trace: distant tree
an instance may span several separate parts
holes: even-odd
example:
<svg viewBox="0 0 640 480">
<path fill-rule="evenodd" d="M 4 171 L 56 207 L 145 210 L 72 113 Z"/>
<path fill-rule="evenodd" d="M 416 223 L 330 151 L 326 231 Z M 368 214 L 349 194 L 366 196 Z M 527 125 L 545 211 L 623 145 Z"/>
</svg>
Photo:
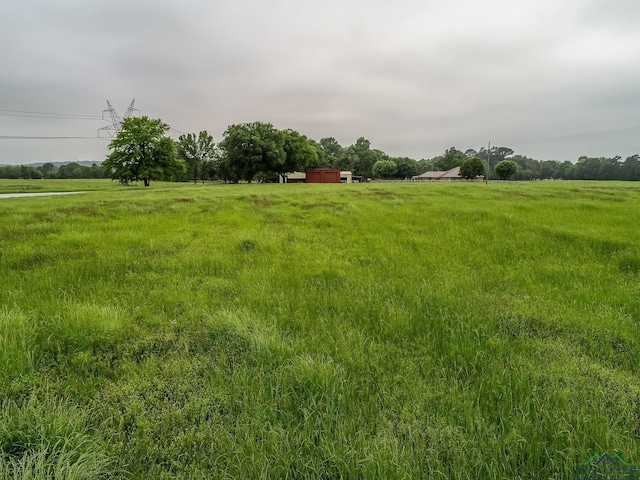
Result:
<svg viewBox="0 0 640 480">
<path fill-rule="evenodd" d="M 356 143 L 347 148 L 349 154 L 353 164 L 352 168 L 350 168 L 354 174 L 363 176 L 364 177 L 372 177 L 372 168 L 375 163 L 380 160 L 384 160 L 388 159 L 388 156 L 379 150 L 372 150 L 370 147 L 370 141 L 363 137 L 357 139 Z M 344 170 L 343 166 L 339 167 Z"/>
<path fill-rule="evenodd" d="M 389 178 L 393 177 L 397 170 L 397 164 L 392 160 L 378 160 L 372 167 L 372 175 L 376 178 Z"/>
<path fill-rule="evenodd" d="M 494 170 L 499 179 L 505 180 L 511 178 L 516 173 L 518 169 L 518 165 L 516 162 L 509 160 L 503 160 L 495 165 Z"/>
<path fill-rule="evenodd" d="M 436 168 L 440 171 L 447 171 L 451 169 L 461 165 L 466 158 L 465 154 L 453 147 L 451 147 L 445 151 L 444 155 L 435 160 L 435 164 Z"/>
<path fill-rule="evenodd" d="M 540 161 L 540 169 L 539 178 L 544 179 L 561 178 L 561 175 L 558 175 L 560 167 L 560 163 L 556 161 L 552 160 Z"/>
<path fill-rule="evenodd" d="M 331 168 L 335 168 L 339 169 L 343 171 L 351 171 L 358 174 L 356 170 L 359 160 L 358 156 L 349 149 L 344 149 L 341 154 L 336 160 L 334 164 L 330 165 Z"/>
<path fill-rule="evenodd" d="M 636 154 L 626 158 L 622 164 L 620 168 L 620 179 L 630 181 L 636 181 L 640 180 L 640 156 Z"/>
<path fill-rule="evenodd" d="M 559 168 L 557 172 L 556 173 L 557 177 L 553 177 L 555 178 L 564 179 L 569 179 L 568 170 L 573 166 L 572 162 L 571 162 L 567 160 L 559 164 Z"/>
<path fill-rule="evenodd" d="M 573 179 L 584 180 L 594 180 L 598 179 L 601 163 L 599 158 L 594 158 L 585 156 L 581 156 L 571 169 L 570 173 Z"/>
<path fill-rule="evenodd" d="M 396 157 L 390 159 L 396 164 L 397 170 L 393 177 L 400 178 L 410 178 L 418 174 L 419 167 L 417 161 L 413 159 L 406 157 Z"/>
<path fill-rule="evenodd" d="M 221 170 L 226 180 L 242 179 L 251 182 L 258 173 L 277 172 L 286 161 L 286 153 L 284 149 L 285 137 L 283 132 L 274 128 L 271 123 L 254 122 L 234 125 L 229 126 L 223 136 L 223 140 L 219 145 L 223 152 Z"/>
<path fill-rule="evenodd" d="M 165 135 L 170 127 L 158 119 L 151 119 L 144 116 L 137 118 L 133 117 L 125 119 L 119 132 L 109 145 L 111 152 L 103 163 L 103 167 L 113 180 L 117 180 L 122 183 L 128 183 L 142 180 L 145 186 L 149 186 L 152 180 L 169 179 L 177 167 L 175 147 L 173 140 Z"/>
<path fill-rule="evenodd" d="M 479 157 L 478 156 L 478 152 L 474 149 L 467 149 L 464 153 L 465 156 L 469 158 Z"/>
<path fill-rule="evenodd" d="M 12 179 L 17 178 L 14 173 L 14 171 L 12 167 L 8 166 L 0 166 L 0 178 L 7 179 Z"/>
<path fill-rule="evenodd" d="M 318 141 L 307 137 L 307 141 L 312 145 L 315 150 L 317 155 L 315 160 L 309 163 L 308 168 L 329 168 L 326 159 L 322 158 L 321 147 Z"/>
<path fill-rule="evenodd" d="M 19 173 L 16 178 L 27 179 L 38 179 L 42 178 L 41 172 L 32 165 L 21 165 L 14 168 L 19 169 Z"/>
<path fill-rule="evenodd" d="M 480 159 L 476 157 L 469 157 L 463 161 L 460 167 L 460 176 L 467 179 L 474 179 L 480 176 L 485 176 L 485 166 L 484 162 Z"/>
<path fill-rule="evenodd" d="M 178 145 L 178 156 L 185 161 L 188 170 L 191 174 L 195 185 L 197 182 L 199 172 L 203 183 L 204 183 L 206 174 L 209 170 L 209 162 L 214 162 L 216 155 L 215 143 L 212 136 L 205 131 L 201 131 L 197 136 L 191 133 L 179 136 Z"/>
<path fill-rule="evenodd" d="M 69 179 L 90 178 L 89 173 L 87 168 L 82 166 L 76 162 L 71 162 L 62 166 L 58 169 L 57 178 L 62 179 Z"/>
<path fill-rule="evenodd" d="M 101 165 L 94 163 L 89 168 L 89 172 L 90 178 L 105 178 L 105 174 L 104 170 Z"/>
<path fill-rule="evenodd" d="M 306 137 L 291 129 L 288 129 L 281 132 L 284 137 L 283 147 L 285 154 L 283 161 L 275 164 L 273 170 L 281 176 L 284 182 L 287 173 L 304 170 L 310 165 L 315 163 L 318 158 L 318 153 L 316 147 Z"/>
<path fill-rule="evenodd" d="M 333 168 L 337 167 L 339 159 L 344 156 L 344 149 L 334 137 L 324 137 L 318 143 L 318 159 L 314 167 L 323 168 Z"/>
<path fill-rule="evenodd" d="M 41 173 L 44 178 L 54 178 L 56 169 L 55 165 L 51 163 L 44 163 L 40 168 Z"/>
<path fill-rule="evenodd" d="M 504 160 L 509 156 L 513 155 L 514 151 L 508 147 L 491 147 L 489 153 L 486 148 L 482 147 L 477 153 L 477 157 L 483 160 L 486 164 L 488 159 L 488 173 L 489 178 L 492 178 L 492 174 L 495 170 L 495 165 Z"/>
<path fill-rule="evenodd" d="M 16 166 L 9 166 L 5 167 L 6 176 L 1 177 L 3 178 L 24 179 L 38 179 L 42 178 L 41 171 L 32 165 L 18 165 Z"/>
<path fill-rule="evenodd" d="M 614 180 L 619 179 L 620 173 L 620 169 L 621 165 L 619 156 L 611 158 L 600 158 L 600 166 L 597 179 L 602 180 Z"/>
<path fill-rule="evenodd" d="M 492 147 L 491 152 L 491 158 L 494 159 L 498 163 L 513 155 L 514 151 L 508 147 Z"/>
<path fill-rule="evenodd" d="M 419 175 L 428 171 L 432 171 L 436 169 L 435 164 L 433 159 L 422 159 L 417 162 L 418 166 L 418 170 L 417 175 Z"/>
<path fill-rule="evenodd" d="M 571 163 L 565 170 L 565 178 L 572 180 L 580 180 L 585 179 L 585 162 L 579 162 Z M 594 175 L 594 180 L 597 173 L 597 169 Z"/>
<path fill-rule="evenodd" d="M 516 180 L 532 180 L 539 177 L 541 168 L 539 161 L 522 155 L 514 155 L 510 157 L 510 160 L 516 162 L 519 167 L 516 173 Z"/>
</svg>

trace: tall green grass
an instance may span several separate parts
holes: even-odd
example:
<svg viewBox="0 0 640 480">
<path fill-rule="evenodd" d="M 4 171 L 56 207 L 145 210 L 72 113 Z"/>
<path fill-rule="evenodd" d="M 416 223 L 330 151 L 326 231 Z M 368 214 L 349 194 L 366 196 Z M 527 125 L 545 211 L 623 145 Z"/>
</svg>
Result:
<svg viewBox="0 0 640 480">
<path fill-rule="evenodd" d="M 0 419 L 0 457 L 5 469 L 35 478 L 68 478 L 73 467 L 87 478 L 113 475 L 134 478 L 570 478 L 571 466 L 606 450 L 639 465 L 639 407 L 640 244 L 636 232 L 640 214 L 640 192 L 636 185 L 617 183 L 541 182 L 512 184 L 204 185 L 157 184 L 148 189 L 113 187 L 80 196 L 0 200 L 0 393 L 5 401 Z M 29 436 L 26 442 L 12 434 L 19 431 L 58 432 Z"/>
</svg>

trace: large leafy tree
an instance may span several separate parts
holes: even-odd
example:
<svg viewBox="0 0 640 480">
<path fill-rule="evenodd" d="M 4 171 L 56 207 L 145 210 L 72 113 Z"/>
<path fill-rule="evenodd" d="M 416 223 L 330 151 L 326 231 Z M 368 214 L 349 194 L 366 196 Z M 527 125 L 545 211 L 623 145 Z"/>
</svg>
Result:
<svg viewBox="0 0 640 480">
<path fill-rule="evenodd" d="M 151 180 L 168 178 L 180 167 L 176 160 L 175 144 L 166 134 L 170 127 L 159 119 L 151 119 L 144 116 L 139 118 L 129 118 L 124 121 L 121 129 L 109 145 L 111 152 L 103 163 L 103 167 L 112 179 L 125 183 L 143 181 L 145 186 L 149 186 Z"/>
<path fill-rule="evenodd" d="M 419 167 L 417 161 L 408 157 L 396 157 L 390 159 L 397 165 L 397 169 L 394 175 L 395 178 L 410 178 L 418 174 Z"/>
<path fill-rule="evenodd" d="M 467 179 L 475 179 L 480 176 L 485 176 L 485 167 L 484 162 L 480 159 L 476 157 L 472 157 L 464 160 L 460 167 L 460 176 Z"/>
<path fill-rule="evenodd" d="M 376 178 L 390 178 L 394 176 L 397 171 L 397 164 L 392 160 L 378 160 L 372 167 L 372 175 Z"/>
<path fill-rule="evenodd" d="M 251 182 L 258 173 L 277 172 L 280 165 L 286 162 L 286 153 L 284 149 L 285 137 L 284 133 L 274 128 L 272 124 L 260 122 L 251 123 L 235 124 L 228 127 L 223 136 L 223 140 L 219 145 L 223 152 L 222 161 L 222 174 L 226 180 L 236 181 L 242 179 Z"/>
<path fill-rule="evenodd" d="M 337 168 L 341 158 L 345 156 L 345 150 L 334 137 L 324 137 L 318 143 L 318 160 L 315 166 L 322 168 Z"/>
<path fill-rule="evenodd" d="M 213 163 L 216 158 L 216 152 L 215 143 L 212 136 L 205 131 L 201 131 L 198 135 L 192 134 L 180 135 L 178 143 L 178 156 L 185 161 L 195 184 L 197 183 L 198 173 L 201 173 L 201 178 L 204 183 L 206 173 L 209 169 L 208 167 Z"/>
<path fill-rule="evenodd" d="M 518 169 L 518 165 L 516 162 L 509 160 L 503 160 L 495 165 L 494 170 L 499 179 L 505 180 L 511 178 L 516 173 Z"/>
<path fill-rule="evenodd" d="M 516 180 L 532 180 L 540 177 L 540 161 L 518 154 L 510 157 L 509 160 L 516 162 L 518 165 L 518 170 L 516 174 Z"/>
<path fill-rule="evenodd" d="M 372 168 L 375 163 L 380 160 L 387 160 L 388 156 L 379 150 L 371 149 L 370 146 L 370 141 L 363 137 L 359 137 L 355 143 L 346 149 L 348 154 L 346 158 L 350 161 L 344 162 L 340 159 L 337 166 L 344 170 L 347 165 L 351 164 L 351 170 L 357 175 L 361 175 L 365 177 L 372 177 Z"/>
<path fill-rule="evenodd" d="M 284 180 L 286 173 L 291 172 L 304 170 L 308 166 L 315 163 L 318 158 L 318 153 L 315 146 L 304 136 L 293 130 L 288 129 L 281 132 L 284 140 L 283 147 L 285 154 L 284 161 L 273 166 L 273 171 L 277 172 Z"/>
</svg>

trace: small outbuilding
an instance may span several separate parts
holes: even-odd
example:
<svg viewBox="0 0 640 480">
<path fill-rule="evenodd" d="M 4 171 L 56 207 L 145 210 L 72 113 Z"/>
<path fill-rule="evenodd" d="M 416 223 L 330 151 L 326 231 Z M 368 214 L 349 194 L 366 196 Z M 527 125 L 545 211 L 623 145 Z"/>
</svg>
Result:
<svg viewBox="0 0 640 480">
<path fill-rule="evenodd" d="M 305 172 L 291 172 L 286 175 L 286 183 L 305 183 L 306 177 L 306 176 Z M 280 183 L 283 183 L 282 178 L 280 175 Z"/>
<path fill-rule="evenodd" d="M 307 169 L 306 172 L 306 183 L 341 183 L 341 171 L 338 169 Z"/>
<path fill-rule="evenodd" d="M 291 172 L 286 174 L 286 179 L 284 182 L 281 175 L 279 181 L 281 183 L 346 183 L 361 182 L 363 177 L 359 176 L 353 175 L 351 171 L 341 171 L 337 169 L 309 169 L 305 172 Z"/>
</svg>

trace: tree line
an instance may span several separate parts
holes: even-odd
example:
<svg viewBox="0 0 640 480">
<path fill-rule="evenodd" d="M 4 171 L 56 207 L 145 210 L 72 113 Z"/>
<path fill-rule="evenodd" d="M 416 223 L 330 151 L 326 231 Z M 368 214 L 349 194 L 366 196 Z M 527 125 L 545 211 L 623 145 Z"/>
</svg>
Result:
<svg viewBox="0 0 640 480">
<path fill-rule="evenodd" d="M 280 178 L 285 179 L 288 173 L 313 168 L 336 168 L 349 171 L 367 178 L 372 177 L 376 162 L 396 160 L 394 174 L 402 178 L 410 177 L 421 171 L 418 162 L 411 159 L 392 159 L 382 151 L 371 148 L 370 142 L 363 137 L 348 147 L 342 147 L 335 138 L 323 138 L 318 142 L 292 129 L 278 130 L 271 123 L 255 122 L 230 125 L 224 133 L 222 141 L 216 144 L 208 131 L 181 135 L 176 143 L 166 135 L 169 127 L 160 120 L 142 117 L 125 119 L 121 130 L 109 145 L 111 152 L 103 163 L 103 167 L 113 179 L 123 182 L 142 181 L 147 185 L 153 180 L 190 180 L 194 181 L 217 180 L 230 183 L 259 181 L 264 182 L 276 181 Z"/>
<path fill-rule="evenodd" d="M 622 161 L 621 157 L 607 158 L 580 157 L 577 162 L 534 159 L 517 154 L 509 147 L 499 147 L 462 150 L 452 147 L 434 158 L 417 160 L 407 157 L 393 157 L 380 150 L 371 147 L 370 141 L 361 136 L 350 146 L 344 147 L 332 136 L 315 141 L 291 129 L 279 130 L 269 123 L 257 122 L 230 125 L 224 133 L 222 141 L 216 144 L 207 132 L 181 135 L 176 143 L 165 136 L 170 127 L 159 120 L 143 117 L 126 119 L 122 129 L 109 146 L 111 153 L 102 165 L 112 178 L 125 182 L 141 180 L 147 184 L 152 178 L 165 180 L 194 181 L 216 180 L 233 183 L 241 181 L 277 181 L 279 177 L 284 179 L 289 172 L 302 171 L 308 168 L 332 168 L 351 171 L 355 175 L 365 178 L 408 179 L 430 170 L 445 171 L 460 166 L 460 175 L 470 179 L 487 175 L 491 179 L 541 180 L 548 179 L 620 180 L 640 180 L 640 156 L 635 154 Z"/>
<path fill-rule="evenodd" d="M 109 144 L 110 153 L 101 165 L 83 166 L 74 162 L 58 167 L 50 163 L 38 167 L 21 165 L 0 167 L 0 178 L 111 178 L 124 183 L 142 181 L 147 185 L 153 180 L 184 181 L 200 181 L 215 180 L 229 183 L 246 182 L 271 182 L 286 178 L 287 173 L 312 168 L 331 168 L 349 171 L 366 179 L 408 179 L 428 171 L 446 171 L 459 166 L 461 176 L 471 179 L 488 175 L 490 179 L 536 180 L 549 179 L 606 180 L 640 180 L 640 156 L 636 154 L 623 160 L 619 157 L 580 157 L 577 162 L 549 160 L 538 160 L 517 154 L 509 147 L 498 147 L 462 150 L 452 147 L 436 157 L 418 160 L 407 157 L 393 157 L 382 151 L 371 147 L 370 141 L 361 136 L 350 146 L 343 146 L 332 136 L 316 141 L 292 129 L 279 130 L 269 123 L 255 122 L 230 125 L 218 144 L 207 131 L 181 135 L 176 142 L 168 136 L 169 126 L 159 119 L 141 117 L 126 119 L 117 135 Z"/>
<path fill-rule="evenodd" d="M 38 166 L 28 165 L 10 165 L 0 166 L 0 178 L 7 179 L 79 179 L 102 178 L 109 178 L 109 174 L 102 168 L 101 164 L 94 163 L 90 166 L 81 165 L 76 162 L 71 162 L 67 164 L 57 166 L 52 163 L 47 163 Z"/>
</svg>

